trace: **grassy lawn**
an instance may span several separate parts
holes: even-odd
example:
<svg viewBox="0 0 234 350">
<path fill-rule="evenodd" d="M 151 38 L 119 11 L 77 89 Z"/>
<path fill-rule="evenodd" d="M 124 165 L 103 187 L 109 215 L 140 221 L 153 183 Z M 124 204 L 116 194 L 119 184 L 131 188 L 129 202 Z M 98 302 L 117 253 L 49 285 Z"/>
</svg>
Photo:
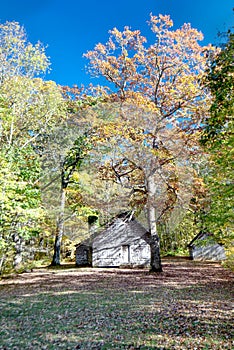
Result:
<svg viewBox="0 0 234 350">
<path fill-rule="evenodd" d="M 194 349 L 233 349 L 233 323 L 232 318 L 233 274 L 214 263 L 197 263 L 187 260 L 164 260 L 164 272 L 160 275 L 149 274 L 147 270 L 111 269 L 78 269 L 74 268 L 52 269 L 40 269 L 0 281 L 0 350 L 13 349 L 17 350 L 28 349 L 101 349 Z"/>
</svg>

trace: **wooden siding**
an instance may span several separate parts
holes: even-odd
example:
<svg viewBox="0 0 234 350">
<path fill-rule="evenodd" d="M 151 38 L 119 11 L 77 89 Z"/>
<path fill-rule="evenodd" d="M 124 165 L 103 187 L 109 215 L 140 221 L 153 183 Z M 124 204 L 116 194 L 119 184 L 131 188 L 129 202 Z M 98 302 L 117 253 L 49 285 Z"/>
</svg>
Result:
<svg viewBox="0 0 234 350">
<path fill-rule="evenodd" d="M 201 246 L 196 246 L 190 247 L 190 255 L 193 260 L 202 260 L 221 261 L 226 259 L 226 257 L 224 247 L 218 244 L 211 244 L 213 245 Z"/>
<path fill-rule="evenodd" d="M 221 261 L 226 259 L 225 249 L 224 249 L 223 245 L 219 244 L 215 242 L 215 238 L 210 234 L 203 233 L 199 233 L 191 242 L 188 246 L 189 248 L 190 258 L 194 260 L 206 260 L 217 261 Z"/>
<path fill-rule="evenodd" d="M 120 219 L 122 218 L 117 218 L 111 225 L 93 240 L 93 266 L 103 266 L 140 265 L 148 266 L 150 262 L 150 247 L 147 241 L 149 239 L 145 228 L 134 219 L 129 221 Z"/>
<path fill-rule="evenodd" d="M 94 247 L 93 250 L 93 266 L 99 267 L 110 266 L 110 267 L 126 265 L 133 266 L 149 266 L 150 262 L 150 247 L 147 242 L 143 239 L 138 239 L 127 245 L 126 244 L 113 247 L 106 248 L 102 248 Z M 128 247 L 127 257 L 126 255 L 126 247 Z"/>
</svg>

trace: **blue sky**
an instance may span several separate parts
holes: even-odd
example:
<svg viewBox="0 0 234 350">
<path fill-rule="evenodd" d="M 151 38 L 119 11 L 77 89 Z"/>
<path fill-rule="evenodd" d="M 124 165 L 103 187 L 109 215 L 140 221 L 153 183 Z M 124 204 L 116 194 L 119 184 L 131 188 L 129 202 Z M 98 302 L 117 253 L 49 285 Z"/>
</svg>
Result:
<svg viewBox="0 0 234 350">
<path fill-rule="evenodd" d="M 226 30 L 232 26 L 234 17 L 232 9 L 234 0 L 118 0 L 114 1 L 108 0 L 0 0 L 0 22 L 11 21 L 16 21 L 25 27 L 29 41 L 34 43 L 39 40 L 44 44 L 48 46 L 46 52 L 50 58 L 52 71 L 46 78 L 53 80 L 62 85 L 74 85 L 87 84 L 93 81 L 85 71 L 86 60 L 81 56 L 87 51 L 93 49 L 95 44 L 99 42 L 105 43 L 108 38 L 108 30 L 116 27 L 121 30 L 126 25 L 134 29 L 140 29 L 143 35 L 147 36 L 151 33 L 146 23 L 151 12 L 155 15 L 160 14 L 170 14 L 174 22 L 175 28 L 188 21 L 194 27 L 202 31 L 205 36 L 204 44 L 211 43 L 218 44 L 217 32 Z"/>
</svg>

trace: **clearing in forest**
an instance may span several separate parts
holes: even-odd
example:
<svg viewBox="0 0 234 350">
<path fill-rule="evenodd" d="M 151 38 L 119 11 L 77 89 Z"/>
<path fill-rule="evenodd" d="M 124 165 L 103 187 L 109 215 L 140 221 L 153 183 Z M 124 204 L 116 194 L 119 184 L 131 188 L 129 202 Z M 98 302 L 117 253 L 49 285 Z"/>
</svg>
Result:
<svg viewBox="0 0 234 350">
<path fill-rule="evenodd" d="M 151 274 L 145 269 L 101 269 L 65 267 L 54 269 L 49 268 L 39 269 L 10 278 L 5 278 L 0 281 L 0 349 L 4 350 L 83 349 L 163 349 L 167 350 L 178 349 L 219 349 L 233 349 L 233 321 L 232 317 L 233 273 L 223 268 L 217 263 L 207 263 L 197 262 L 181 259 L 165 259 L 163 263 L 164 272 L 160 274 Z"/>
</svg>

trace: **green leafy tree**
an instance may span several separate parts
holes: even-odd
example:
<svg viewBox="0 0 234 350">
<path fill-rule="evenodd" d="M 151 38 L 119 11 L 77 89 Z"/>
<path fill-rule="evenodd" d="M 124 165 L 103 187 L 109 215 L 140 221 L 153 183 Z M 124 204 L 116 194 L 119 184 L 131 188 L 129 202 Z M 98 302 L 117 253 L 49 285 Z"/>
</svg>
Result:
<svg viewBox="0 0 234 350">
<path fill-rule="evenodd" d="M 223 47 L 218 56 L 213 59 L 209 68 L 206 81 L 209 87 L 213 97 L 212 104 L 210 110 L 210 116 L 206 119 L 201 139 L 202 144 L 209 157 L 208 171 L 206 173 L 205 180 L 208 186 L 210 193 L 210 205 L 209 209 L 206 213 L 205 218 L 207 229 L 214 233 L 216 233 L 221 240 L 225 241 L 226 239 L 230 242 L 233 238 L 231 232 L 233 232 L 233 214 L 232 210 L 233 204 L 233 162 L 234 156 L 233 152 L 234 148 L 234 125 L 233 121 L 234 111 L 234 67 L 233 63 L 234 47 L 234 34 L 230 30 L 227 34 L 227 39 L 226 43 Z"/>
<path fill-rule="evenodd" d="M 52 81 L 47 82 L 36 76 L 45 72 L 49 66 L 49 61 L 45 54 L 45 48 L 40 44 L 33 45 L 27 41 L 25 30 L 16 22 L 7 22 L 0 26 L 0 144 L 1 148 L 0 153 L 1 166 L 0 179 L 1 186 L 0 195 L 1 217 L 0 256 L 1 266 L 12 262 L 17 268 L 23 258 L 25 246 L 32 236 L 39 235 L 39 227 L 44 215 L 41 204 L 40 194 L 41 166 L 39 150 L 46 135 L 60 119 L 65 117 L 64 101 L 60 88 Z"/>
<path fill-rule="evenodd" d="M 46 141 L 41 152 L 44 176 L 44 185 L 42 188 L 42 195 L 45 205 L 50 216 L 56 222 L 55 229 L 54 251 L 51 264 L 54 266 L 61 264 L 61 254 L 62 242 L 67 235 L 67 231 L 69 231 L 69 222 L 73 227 L 75 222 L 79 228 L 80 217 L 88 216 L 93 210 L 85 205 L 81 191 L 80 176 L 79 174 L 86 160 L 90 147 L 90 130 L 89 126 L 82 118 L 83 111 L 96 104 L 97 97 L 88 96 L 82 97 L 78 88 L 74 88 L 62 87 L 63 97 L 66 107 L 67 119 L 61 121 L 51 132 L 46 135 Z"/>
<path fill-rule="evenodd" d="M 64 233 L 65 211 L 66 202 L 68 187 L 74 180 L 73 176 L 76 171 L 78 171 L 85 156 L 86 150 L 87 145 L 85 136 L 81 136 L 76 138 L 71 148 L 70 147 L 62 160 L 61 158 L 59 169 L 60 175 L 59 179 L 60 183 L 60 195 L 59 212 L 57 218 L 56 233 L 55 238 L 53 259 L 51 265 L 55 266 L 60 265 L 61 261 L 60 259 L 61 247 L 62 240 Z"/>
<path fill-rule="evenodd" d="M 1 153 L 0 188 L 1 186 L 0 197 L 0 259 L 1 263 L 0 270 L 12 265 L 17 268 L 23 261 L 25 253 L 25 246 L 32 238 L 37 237 L 40 231 L 40 225 L 44 217 L 44 213 L 41 207 L 40 194 L 40 190 L 38 185 L 36 185 L 40 171 L 39 161 L 32 148 L 29 145 L 25 150 L 13 148 L 5 154 Z M 28 252 L 32 251 L 31 247 Z"/>
<path fill-rule="evenodd" d="M 27 40 L 27 35 L 25 29 L 17 22 L 11 22 L 7 21 L 6 23 L 0 24 L 0 83 L 9 78 L 13 76 L 22 76 L 26 77 L 31 78 L 46 72 L 49 66 L 49 60 L 45 53 L 45 47 L 39 42 L 34 45 Z"/>
</svg>

